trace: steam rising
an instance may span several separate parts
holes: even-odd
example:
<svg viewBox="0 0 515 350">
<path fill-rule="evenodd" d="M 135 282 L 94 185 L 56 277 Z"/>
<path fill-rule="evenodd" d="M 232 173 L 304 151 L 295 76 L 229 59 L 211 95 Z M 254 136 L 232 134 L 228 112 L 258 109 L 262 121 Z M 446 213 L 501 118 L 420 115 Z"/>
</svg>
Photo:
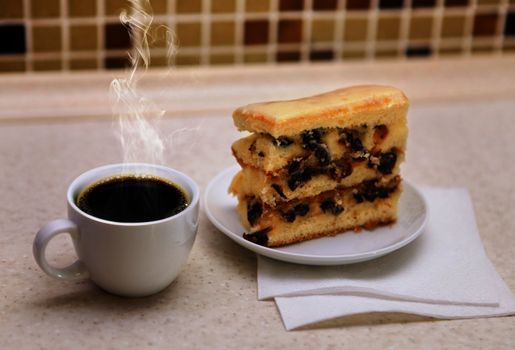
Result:
<svg viewBox="0 0 515 350">
<path fill-rule="evenodd" d="M 119 132 L 119 138 L 121 142 L 124 162 L 144 162 L 156 164 L 164 164 L 165 146 L 165 139 L 160 131 L 159 125 L 165 111 L 146 98 L 139 92 L 137 87 L 140 76 L 140 70 L 146 71 L 150 63 L 150 44 L 155 40 L 154 35 L 155 30 L 164 28 L 152 28 L 153 16 L 149 0 L 129 0 L 130 10 L 121 12 L 120 20 L 129 30 L 134 49 L 129 55 L 131 64 L 130 71 L 127 77 L 114 79 L 111 83 L 110 89 L 113 108 L 113 113 L 118 116 Z M 172 32 L 166 29 L 166 36 L 169 61 L 175 52 Z"/>
</svg>

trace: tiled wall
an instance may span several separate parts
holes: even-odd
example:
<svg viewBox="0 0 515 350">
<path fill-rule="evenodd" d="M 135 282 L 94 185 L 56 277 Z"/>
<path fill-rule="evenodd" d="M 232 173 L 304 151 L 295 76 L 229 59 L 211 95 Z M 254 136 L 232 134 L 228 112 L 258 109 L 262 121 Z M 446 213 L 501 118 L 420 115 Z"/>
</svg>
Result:
<svg viewBox="0 0 515 350">
<path fill-rule="evenodd" d="M 180 48 L 173 61 L 175 65 L 205 65 L 319 61 L 393 58 L 398 59 L 426 56 L 436 57 L 449 55 L 496 54 L 515 51 L 515 0 L 214 0 L 151 0 L 157 29 L 162 23 L 175 31 Z M 127 29 L 120 24 L 118 16 L 122 8 L 127 6 L 126 0 L 0 0 L 0 72 L 25 71 L 106 69 L 125 67 L 131 43 Z M 166 65 L 167 42 L 159 37 L 152 50 L 152 65 Z"/>
</svg>

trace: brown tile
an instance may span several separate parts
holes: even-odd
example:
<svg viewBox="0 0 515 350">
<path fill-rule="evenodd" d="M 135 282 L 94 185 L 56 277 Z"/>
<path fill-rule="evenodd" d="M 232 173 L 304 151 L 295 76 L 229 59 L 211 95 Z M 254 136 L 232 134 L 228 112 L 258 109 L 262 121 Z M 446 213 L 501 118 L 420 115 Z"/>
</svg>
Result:
<svg viewBox="0 0 515 350">
<path fill-rule="evenodd" d="M 33 52 L 56 52 L 61 51 L 62 43 L 61 32 L 61 28 L 58 26 L 47 26 L 41 27 L 35 26 L 32 28 L 33 42 Z"/>
<path fill-rule="evenodd" d="M 97 10 L 96 6 L 97 0 L 68 0 L 68 13 L 70 17 L 92 17 L 96 16 Z"/>
<path fill-rule="evenodd" d="M 197 22 L 187 23 L 183 23 L 179 22 L 176 26 L 176 35 L 180 46 L 187 47 L 196 46 L 200 46 L 201 42 L 201 24 Z"/>
<path fill-rule="evenodd" d="M 333 11 L 337 9 L 338 5 L 338 1 L 336 0 L 315 0 L 317 1 L 313 1 L 313 10 L 318 11 Z"/>
<path fill-rule="evenodd" d="M 350 18 L 345 21 L 344 32 L 344 41 L 349 42 L 353 42 L 366 41 L 367 37 L 368 27 L 368 20 L 365 18 Z"/>
<path fill-rule="evenodd" d="M 473 36 L 476 37 L 493 36 L 496 34 L 498 17 L 497 13 L 492 13 L 490 14 L 476 14 L 474 18 Z"/>
<path fill-rule="evenodd" d="M 270 0 L 246 0 L 245 7 L 246 12 L 268 12 L 270 7 Z"/>
<path fill-rule="evenodd" d="M 504 35 L 507 36 L 515 36 L 515 9 L 507 13 L 506 18 L 504 29 Z"/>
<path fill-rule="evenodd" d="M 72 25 L 70 28 L 70 49 L 73 51 L 81 51 L 96 50 L 98 49 L 97 30 L 97 26 L 93 25 Z"/>
<path fill-rule="evenodd" d="M 437 0 L 412 0 L 412 2 L 411 4 L 413 8 L 424 8 L 435 7 L 437 2 Z"/>
<path fill-rule="evenodd" d="M 278 43 L 297 43 L 301 42 L 302 38 L 302 20 L 292 19 L 283 19 L 279 21 L 278 30 Z"/>
<path fill-rule="evenodd" d="M 98 64 L 96 59 L 72 59 L 70 62 L 70 69 L 73 70 L 94 70 L 98 68 Z"/>
<path fill-rule="evenodd" d="M 335 20 L 312 20 L 312 25 L 311 42 L 326 42 L 334 40 L 334 36 Z"/>
<path fill-rule="evenodd" d="M 234 22 L 212 22 L 211 25 L 211 42 L 210 40 L 212 46 L 219 46 L 234 45 L 235 41 L 235 26 Z"/>
<path fill-rule="evenodd" d="M 210 64 L 213 65 L 225 65 L 234 64 L 235 60 L 234 55 L 230 54 L 212 54 L 210 57 Z"/>
<path fill-rule="evenodd" d="M 469 2 L 469 0 L 444 0 L 444 3 L 446 7 L 463 7 L 468 6 Z"/>
<path fill-rule="evenodd" d="M 397 49 L 377 49 L 375 53 L 375 57 L 378 58 L 382 59 L 385 58 L 396 58 L 400 55 L 399 54 Z"/>
<path fill-rule="evenodd" d="M 60 0 L 44 0 L 46 1 L 38 0 L 31 0 L 31 14 L 32 18 L 52 18 L 60 16 Z"/>
<path fill-rule="evenodd" d="M 297 62 L 301 60 L 301 55 L 300 51 L 281 51 L 276 53 L 276 61 L 279 62 Z"/>
<path fill-rule="evenodd" d="M 4 24 L 0 26 L 0 38 L 2 38 L 2 42 L 0 46 L 0 55 L 5 54 L 23 54 L 27 52 L 26 43 L 26 27 L 22 24 Z"/>
<path fill-rule="evenodd" d="M 0 72 L 4 73 L 8 73 L 21 72 L 25 71 L 25 59 L 23 58 L 18 58 L 20 59 L 15 59 L 7 61 L 0 61 Z"/>
<path fill-rule="evenodd" d="M 150 67 L 165 67 L 170 66 L 170 60 L 168 57 L 164 56 L 158 56 L 155 54 L 151 53 Z"/>
<path fill-rule="evenodd" d="M 430 44 L 422 45 L 418 44 L 411 46 L 407 47 L 404 53 L 407 57 L 411 58 L 424 57 L 430 57 L 433 53 L 433 49 Z"/>
<path fill-rule="evenodd" d="M 380 16 L 378 21 L 377 30 L 377 40 L 398 40 L 400 33 L 400 24 L 401 22 L 400 17 L 382 17 Z"/>
<path fill-rule="evenodd" d="M 368 10 L 370 7 L 370 0 L 347 0 L 346 3 L 346 8 L 349 10 Z"/>
<path fill-rule="evenodd" d="M 473 54 L 479 54 L 492 53 L 495 49 L 494 44 L 492 43 L 487 43 L 489 44 L 473 45 L 473 46 L 471 50 Z"/>
<path fill-rule="evenodd" d="M 393 9 L 400 9 L 403 7 L 404 1 L 405 0 L 378 0 L 378 6 L 381 10 L 384 9 L 390 10 Z"/>
<path fill-rule="evenodd" d="M 432 37 L 432 33 L 433 17 L 424 17 L 412 16 L 410 22 L 410 26 L 409 39 L 428 39 Z"/>
<path fill-rule="evenodd" d="M 202 12 L 202 0 L 177 0 L 176 3 L 176 12 L 179 13 L 198 13 Z"/>
<path fill-rule="evenodd" d="M 179 66 L 186 66 L 199 65 L 200 63 L 200 57 L 197 55 L 182 55 L 179 53 L 175 58 L 175 64 Z"/>
<path fill-rule="evenodd" d="M 282 11 L 302 11 L 304 6 L 304 0 L 279 0 L 279 10 Z"/>
<path fill-rule="evenodd" d="M 109 16 L 117 16 L 123 11 L 121 10 L 125 10 L 129 9 L 129 1 L 127 0 L 104 0 L 105 2 L 105 14 Z"/>
<path fill-rule="evenodd" d="M 167 0 L 152 0 L 151 3 L 152 10 L 154 14 L 166 14 L 167 12 Z"/>
<path fill-rule="evenodd" d="M 439 51 L 439 55 L 442 56 L 455 56 L 460 55 L 464 52 L 463 51 L 461 47 L 440 47 Z"/>
<path fill-rule="evenodd" d="M 107 69 L 118 69 L 129 68 L 131 64 L 130 61 L 128 57 L 105 57 L 104 62 L 104 67 Z"/>
<path fill-rule="evenodd" d="M 57 71 L 62 70 L 62 61 L 60 60 L 35 60 L 33 63 L 33 67 L 34 71 Z"/>
<path fill-rule="evenodd" d="M 105 49 L 127 49 L 131 47 L 131 41 L 129 33 L 129 29 L 120 23 L 109 23 L 105 25 L 105 31 L 104 33 L 105 37 L 104 39 Z"/>
<path fill-rule="evenodd" d="M 152 48 L 164 48 L 168 47 L 168 44 L 171 39 L 171 34 L 170 30 L 165 23 L 154 22 L 151 26 L 149 33 L 149 46 Z"/>
<path fill-rule="evenodd" d="M 236 7 L 236 3 L 235 0 L 217 0 L 211 2 L 211 12 L 214 13 L 231 13 L 235 12 Z"/>
<path fill-rule="evenodd" d="M 480 5 L 497 5 L 501 4 L 501 0 L 477 0 L 477 4 Z"/>
<path fill-rule="evenodd" d="M 334 51 L 332 50 L 313 50 L 312 52 L 311 50 L 309 57 L 310 61 L 330 61 L 334 59 Z"/>
<path fill-rule="evenodd" d="M 511 55 L 514 51 L 515 53 L 515 42 L 509 42 L 505 41 L 502 48 L 503 52 L 509 52 Z"/>
<path fill-rule="evenodd" d="M 268 60 L 268 55 L 265 53 L 245 53 L 244 56 L 244 62 L 247 63 L 266 63 Z"/>
<path fill-rule="evenodd" d="M 0 19 L 15 19 L 22 18 L 23 16 L 23 2 L 20 0 L 3 0 L 1 5 L 2 9 L 0 11 Z"/>
<path fill-rule="evenodd" d="M 445 38 L 458 38 L 463 36 L 465 31 L 465 24 L 466 20 L 464 16 L 460 15 L 445 15 L 443 18 L 442 25 L 441 36 Z"/>
<path fill-rule="evenodd" d="M 267 44 L 269 40 L 269 24 L 268 20 L 246 20 L 244 26 L 244 45 L 260 45 Z"/>
<path fill-rule="evenodd" d="M 345 60 L 363 60 L 366 58 L 366 54 L 365 50 L 360 50 L 358 51 L 344 51 L 342 54 L 342 59 Z"/>
</svg>

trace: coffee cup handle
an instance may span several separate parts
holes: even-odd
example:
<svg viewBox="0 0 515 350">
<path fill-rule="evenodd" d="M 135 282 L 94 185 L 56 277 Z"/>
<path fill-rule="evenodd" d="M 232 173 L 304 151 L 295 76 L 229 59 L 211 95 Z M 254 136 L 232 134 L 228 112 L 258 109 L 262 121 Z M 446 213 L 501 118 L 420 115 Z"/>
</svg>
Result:
<svg viewBox="0 0 515 350">
<path fill-rule="evenodd" d="M 45 253 L 47 245 L 52 238 L 61 233 L 68 233 L 75 243 L 78 238 L 79 230 L 76 224 L 72 221 L 68 219 L 58 219 L 49 222 L 41 228 L 34 239 L 33 248 L 33 254 L 36 261 L 40 268 L 47 274 L 55 278 L 63 280 L 72 281 L 82 280 L 88 277 L 89 273 L 84 264 L 79 260 L 64 268 L 59 268 L 51 266 L 46 259 Z"/>
</svg>

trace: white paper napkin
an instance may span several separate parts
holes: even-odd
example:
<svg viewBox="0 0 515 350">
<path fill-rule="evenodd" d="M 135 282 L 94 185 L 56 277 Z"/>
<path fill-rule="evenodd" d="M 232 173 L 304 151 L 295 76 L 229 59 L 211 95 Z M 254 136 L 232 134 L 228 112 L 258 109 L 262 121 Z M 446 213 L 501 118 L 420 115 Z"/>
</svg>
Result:
<svg viewBox="0 0 515 350">
<path fill-rule="evenodd" d="M 484 251 L 477 229 L 470 199 L 466 190 L 426 188 L 422 191 L 428 203 L 430 216 L 425 232 L 416 241 L 396 252 L 382 258 L 359 264 L 333 267 L 319 267 L 290 264 L 259 257 L 258 270 L 258 295 L 260 299 L 275 298 L 284 322 L 288 329 L 336 317 L 366 312 L 396 311 L 447 318 L 456 318 L 503 315 L 515 313 L 515 299 L 493 268 Z"/>
</svg>

